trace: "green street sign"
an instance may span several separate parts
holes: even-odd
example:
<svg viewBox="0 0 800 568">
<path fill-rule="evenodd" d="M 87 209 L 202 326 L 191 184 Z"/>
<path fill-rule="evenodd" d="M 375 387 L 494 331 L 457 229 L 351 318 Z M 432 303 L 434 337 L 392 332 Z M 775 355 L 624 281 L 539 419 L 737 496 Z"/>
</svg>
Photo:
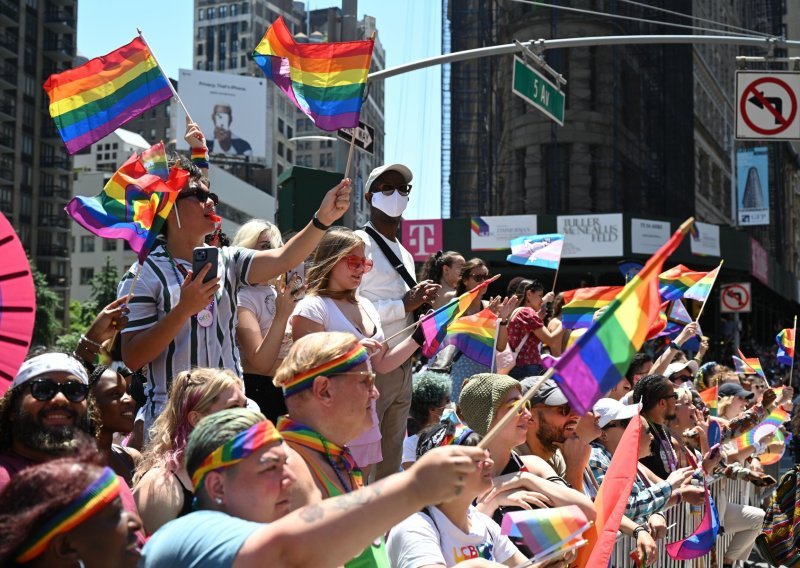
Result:
<svg viewBox="0 0 800 568">
<path fill-rule="evenodd" d="M 526 64 L 521 58 L 514 56 L 512 91 L 526 101 L 563 126 L 565 103 L 565 94 L 539 72 Z"/>
</svg>

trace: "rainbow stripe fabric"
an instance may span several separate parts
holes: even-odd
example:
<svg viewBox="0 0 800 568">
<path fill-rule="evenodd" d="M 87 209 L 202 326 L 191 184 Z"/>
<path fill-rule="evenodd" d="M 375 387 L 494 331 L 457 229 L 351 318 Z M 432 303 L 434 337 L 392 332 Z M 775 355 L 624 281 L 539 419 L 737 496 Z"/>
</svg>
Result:
<svg viewBox="0 0 800 568">
<path fill-rule="evenodd" d="M 758 457 L 762 465 L 771 465 L 778 462 L 783 456 L 791 440 L 791 433 L 786 437 L 780 429 L 779 429 L 774 432 L 774 441 L 783 444 L 783 448 L 780 452 L 776 453 L 767 452 L 759 455 Z"/>
<path fill-rule="evenodd" d="M 687 221 L 673 235 L 648 261 L 642 271 L 632 278 L 604 312 L 562 357 L 554 367 L 554 377 L 575 411 L 582 415 L 592 408 L 595 402 L 608 392 L 624 377 L 633 356 L 642 346 L 654 321 L 658 317 L 661 304 L 659 296 L 658 276 L 667 257 L 678 248 L 692 221 Z"/>
<path fill-rule="evenodd" d="M 780 363 L 787 365 L 791 365 L 794 359 L 795 343 L 795 330 L 792 328 L 788 328 L 780 331 L 776 337 L 778 348 L 777 358 Z"/>
<path fill-rule="evenodd" d="M 161 71 L 148 46 L 140 36 L 128 44 L 104 56 L 93 59 L 78 67 L 50 76 L 43 86 L 50 99 L 49 111 L 70 155 L 106 136 L 130 120 L 173 96 L 170 84 Z"/>
<path fill-rule="evenodd" d="M 490 309 L 485 309 L 480 312 L 471 316 L 465 316 L 455 320 L 448 327 L 441 344 L 442 348 L 448 345 L 455 345 L 463 355 L 484 366 L 491 367 L 494 354 L 494 344 L 497 326 L 497 317 Z"/>
<path fill-rule="evenodd" d="M 741 351 L 738 351 L 740 357 L 732 356 L 734 367 L 736 372 L 742 374 L 757 374 L 766 380 L 766 378 L 759 359 L 757 357 L 753 358 L 746 358 Z"/>
<path fill-rule="evenodd" d="M 718 386 L 715 385 L 700 392 L 699 395 L 706 406 L 709 408 L 711 416 L 716 416 L 717 414 L 718 390 Z"/>
<path fill-rule="evenodd" d="M 554 270 L 558 268 L 561 258 L 564 241 L 564 234 L 544 234 L 542 235 L 516 237 L 510 241 L 511 254 L 506 257 L 508 262 L 530 266 L 537 266 Z"/>
<path fill-rule="evenodd" d="M 738 450 L 755 445 L 775 433 L 783 423 L 791 419 L 789 413 L 778 407 L 772 411 L 769 415 L 756 426 L 750 430 L 739 436 L 735 440 Z"/>
<path fill-rule="evenodd" d="M 149 174 L 155 175 L 161 178 L 162 180 L 167 181 L 169 177 L 169 172 L 167 158 L 165 148 L 163 142 L 160 142 L 141 152 L 140 158 L 143 165 Z"/>
<path fill-rule="evenodd" d="M 721 265 L 709 272 L 702 278 L 684 293 L 683 298 L 691 299 L 702 302 L 705 302 L 709 295 L 712 288 L 721 269 Z"/>
<path fill-rule="evenodd" d="M 29 562 L 43 553 L 54 537 L 70 531 L 100 511 L 117 498 L 120 492 L 120 480 L 111 468 L 105 467 L 99 477 L 93 482 L 72 502 L 47 522 L 29 538 L 16 557 L 16 562 L 21 564 Z"/>
<path fill-rule="evenodd" d="M 704 512 L 700 522 L 694 532 L 684 539 L 666 544 L 665 548 L 669 556 L 674 559 L 684 561 L 702 557 L 709 553 L 714 544 L 720 529 L 718 513 L 715 505 L 704 482 L 705 494 Z"/>
<path fill-rule="evenodd" d="M 599 309 L 609 304 L 622 290 L 623 286 L 602 286 L 600 287 L 581 288 L 566 291 L 562 293 L 564 304 L 562 308 L 562 324 L 564 328 L 569 329 L 590 328 L 595 312 Z"/>
<path fill-rule="evenodd" d="M 560 548 L 580 536 L 590 525 L 586 516 L 578 506 L 574 505 L 544 509 L 512 511 L 504 515 L 501 526 L 501 533 L 512 538 L 521 538 L 525 544 L 531 551 L 535 557 L 540 557 Z"/>
<path fill-rule="evenodd" d="M 288 397 L 303 391 L 309 388 L 313 385 L 314 379 L 320 376 L 331 376 L 345 372 L 361 364 L 365 363 L 369 360 L 369 356 L 365 348 L 358 343 L 347 352 L 342 355 L 313 368 L 300 373 L 282 385 L 284 397 Z"/>
<path fill-rule="evenodd" d="M 140 264 L 144 262 L 172 208 L 178 194 L 188 181 L 189 173 L 174 167 L 165 183 L 158 175 L 148 173 L 140 158 L 134 154 L 112 177 L 98 196 L 92 197 L 75 196 L 64 209 L 74 220 L 90 232 L 103 238 L 126 240 L 138 256 Z"/>
<path fill-rule="evenodd" d="M 263 447 L 284 440 L 270 420 L 263 420 L 243 431 L 208 455 L 191 475 L 195 494 L 202 486 L 205 478 L 208 473 L 217 469 L 230 467 L 240 462 L 254 452 Z"/>
<path fill-rule="evenodd" d="M 374 45 L 373 40 L 300 44 L 296 43 L 283 18 L 279 17 L 269 28 L 253 53 L 253 59 L 262 70 L 318 128 L 328 131 L 358 126 L 360 112 Z"/>
<path fill-rule="evenodd" d="M 703 279 L 709 273 L 693 271 L 682 264 L 680 264 L 659 275 L 659 292 L 663 301 L 671 301 L 681 298 L 690 288 Z"/>
</svg>

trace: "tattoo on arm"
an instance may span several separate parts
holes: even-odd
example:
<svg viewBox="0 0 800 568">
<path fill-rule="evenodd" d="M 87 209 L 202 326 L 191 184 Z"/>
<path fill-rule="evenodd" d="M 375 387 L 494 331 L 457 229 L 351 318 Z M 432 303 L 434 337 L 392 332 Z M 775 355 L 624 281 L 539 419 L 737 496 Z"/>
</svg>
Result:
<svg viewBox="0 0 800 568">
<path fill-rule="evenodd" d="M 302 520 L 309 524 L 316 522 L 323 518 L 324 514 L 324 508 L 317 504 L 313 504 L 305 507 L 300 511 L 300 516 Z"/>
<path fill-rule="evenodd" d="M 375 484 L 347 494 L 337 499 L 335 504 L 336 508 L 342 511 L 346 511 L 363 506 L 371 502 L 376 498 L 380 496 L 382 492 L 380 484 Z"/>
</svg>

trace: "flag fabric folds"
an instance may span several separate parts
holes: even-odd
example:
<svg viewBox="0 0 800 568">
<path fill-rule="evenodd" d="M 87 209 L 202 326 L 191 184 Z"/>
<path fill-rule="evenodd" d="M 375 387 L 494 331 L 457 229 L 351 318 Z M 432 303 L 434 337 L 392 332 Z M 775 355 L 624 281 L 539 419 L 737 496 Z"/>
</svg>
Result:
<svg viewBox="0 0 800 568">
<path fill-rule="evenodd" d="M 748 358 L 743 355 L 741 351 L 739 351 L 739 357 L 735 356 L 732 356 L 734 367 L 736 372 L 742 374 L 757 374 L 766 380 L 764 372 L 761 366 L 760 361 L 757 357 L 752 358 Z"/>
<path fill-rule="evenodd" d="M 674 337 L 688 324 L 694 321 L 680 299 L 669 302 L 665 309 L 666 317 L 666 324 L 665 329 L 659 334 L 662 336 L 669 336 Z M 703 333 L 698 324 L 697 335 L 702 337 Z"/>
<path fill-rule="evenodd" d="M 702 302 L 705 302 L 709 295 L 721 268 L 721 265 L 708 272 L 707 274 L 687 290 L 683 295 L 684 298 L 691 299 Z"/>
<path fill-rule="evenodd" d="M 780 331 L 776 337 L 778 348 L 777 358 L 779 362 L 786 365 L 790 365 L 794 359 L 795 341 L 795 330 L 792 328 L 788 328 Z"/>
<path fill-rule="evenodd" d="M 494 345 L 497 327 L 497 316 L 487 308 L 476 314 L 459 318 L 448 325 L 446 334 L 442 342 L 441 346 L 454 345 L 467 357 L 487 367 L 491 367 L 494 355 Z"/>
<path fill-rule="evenodd" d="M 253 53 L 253 59 L 262 70 L 319 129 L 330 131 L 345 128 L 357 127 L 374 45 L 373 40 L 298 44 L 280 16 L 269 28 Z"/>
<path fill-rule="evenodd" d="M 560 234 L 542 234 L 544 235 L 524 236 L 515 238 L 510 241 L 511 254 L 507 256 L 507 261 L 518 264 L 541 267 L 554 270 L 558 268 L 561 258 L 564 241 L 564 235 Z"/>
<path fill-rule="evenodd" d="M 82 65 L 50 76 L 43 86 L 50 99 L 49 111 L 69 153 L 73 154 L 106 136 L 133 118 L 173 96 L 170 84 L 161 71 L 148 46 L 140 36 L 130 43 L 104 56 L 93 59 Z"/>
<path fill-rule="evenodd" d="M 624 377 L 633 356 L 642 346 L 654 321 L 658 317 L 660 306 L 658 276 L 666 259 L 680 244 L 691 223 L 687 221 L 648 261 L 644 268 L 630 281 L 610 304 L 604 312 L 561 358 L 554 368 L 554 377 L 577 414 L 583 414 L 592 408 L 593 404 L 609 391 Z"/>
<path fill-rule="evenodd" d="M 705 277 L 709 273 L 694 271 L 681 264 L 659 274 L 659 292 L 663 301 L 670 301 L 678 299 L 684 296 L 685 292 Z"/>
<path fill-rule="evenodd" d="M 141 152 L 140 159 L 146 171 L 150 174 L 160 177 L 163 181 L 167 181 L 169 177 L 169 171 L 166 153 L 163 141 Z"/>
<path fill-rule="evenodd" d="M 703 517 L 694 532 L 686 538 L 672 543 L 667 543 L 665 548 L 669 556 L 674 559 L 684 561 L 702 557 L 709 553 L 714 544 L 720 528 L 717 509 L 706 487 L 705 488 L 705 499 Z"/>
<path fill-rule="evenodd" d="M 717 416 L 718 386 L 715 385 L 700 392 L 699 394 L 706 407 L 709 408 L 711 416 Z"/>
<path fill-rule="evenodd" d="M 138 256 L 142 264 L 150 251 L 180 191 L 188 181 L 189 172 L 174 167 L 166 182 L 156 175 L 148 173 L 139 156 L 134 153 L 112 177 L 99 195 L 92 197 L 75 196 L 68 204 L 65 209 L 72 218 L 90 232 L 103 238 L 125 239 Z"/>
<path fill-rule="evenodd" d="M 598 287 L 582 288 L 562 292 L 563 301 L 562 312 L 562 326 L 566 329 L 572 329 L 587 328 L 591 326 L 595 312 L 599 309 L 609 304 L 622 290 L 623 286 L 602 286 Z"/>
<path fill-rule="evenodd" d="M 569 544 L 590 527 L 590 523 L 581 509 L 575 505 L 543 509 L 511 511 L 503 516 L 501 527 L 501 533 L 512 538 L 521 538 L 525 544 L 537 559 L 563 547 Z"/>
</svg>

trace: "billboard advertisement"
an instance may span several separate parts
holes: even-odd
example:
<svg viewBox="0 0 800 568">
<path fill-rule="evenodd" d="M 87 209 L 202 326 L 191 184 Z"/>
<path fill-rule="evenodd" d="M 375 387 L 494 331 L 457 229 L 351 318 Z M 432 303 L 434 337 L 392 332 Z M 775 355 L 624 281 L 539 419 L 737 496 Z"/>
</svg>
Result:
<svg viewBox="0 0 800 568">
<path fill-rule="evenodd" d="M 178 92 L 192 118 L 200 127 L 206 138 L 210 155 L 234 160 L 247 158 L 260 163 L 268 162 L 271 155 L 271 129 L 267 127 L 267 79 L 213 72 L 181 69 L 179 73 Z M 185 130 L 185 113 L 179 104 L 176 108 L 174 129 L 178 150 L 188 150 L 188 145 L 183 139 L 182 134 Z"/>
<path fill-rule="evenodd" d="M 737 199 L 738 221 L 740 226 L 769 225 L 769 202 L 768 151 L 767 147 L 758 147 L 737 151 Z"/>
<path fill-rule="evenodd" d="M 486 250 L 502 250 L 510 248 L 510 240 L 522 236 L 536 235 L 537 231 L 537 217 L 533 215 L 509 215 L 505 216 L 471 217 L 471 247 L 473 251 Z"/>
<path fill-rule="evenodd" d="M 623 257 L 623 214 L 593 214 L 589 215 L 557 216 L 557 232 L 564 235 L 564 245 L 562 258 Z"/>
</svg>

